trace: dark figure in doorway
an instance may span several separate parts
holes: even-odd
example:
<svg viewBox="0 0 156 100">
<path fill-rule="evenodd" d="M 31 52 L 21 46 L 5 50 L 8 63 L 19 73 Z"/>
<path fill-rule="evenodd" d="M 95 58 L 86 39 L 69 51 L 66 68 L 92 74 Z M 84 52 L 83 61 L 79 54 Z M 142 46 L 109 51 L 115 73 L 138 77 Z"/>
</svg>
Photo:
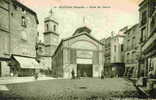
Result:
<svg viewBox="0 0 156 100">
<path fill-rule="evenodd" d="M 84 72 L 83 75 L 84 77 L 88 77 L 88 76 L 86 72 Z"/>
<path fill-rule="evenodd" d="M 101 73 L 101 79 L 104 79 L 104 70 L 102 70 Z"/>
<path fill-rule="evenodd" d="M 77 75 L 77 79 L 80 79 L 81 75 L 80 70 L 78 70 Z"/>
<path fill-rule="evenodd" d="M 151 78 L 149 79 L 154 78 L 154 72 L 152 67 L 150 67 L 148 74 L 148 78 Z"/>
<path fill-rule="evenodd" d="M 72 75 L 72 79 L 75 79 L 75 73 L 73 69 L 71 73 Z"/>
</svg>

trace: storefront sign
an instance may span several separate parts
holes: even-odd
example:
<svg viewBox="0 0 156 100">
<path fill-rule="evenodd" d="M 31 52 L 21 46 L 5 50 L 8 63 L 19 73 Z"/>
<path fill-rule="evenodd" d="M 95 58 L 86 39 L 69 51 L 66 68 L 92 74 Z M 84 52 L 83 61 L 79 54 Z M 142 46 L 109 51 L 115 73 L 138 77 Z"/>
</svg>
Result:
<svg viewBox="0 0 156 100">
<path fill-rule="evenodd" d="M 81 50 L 77 51 L 77 57 L 80 58 L 92 58 L 93 54 L 93 52 L 91 51 L 84 51 L 82 50 L 80 51 Z"/>
<path fill-rule="evenodd" d="M 77 64 L 92 64 L 92 59 L 77 59 Z"/>
</svg>

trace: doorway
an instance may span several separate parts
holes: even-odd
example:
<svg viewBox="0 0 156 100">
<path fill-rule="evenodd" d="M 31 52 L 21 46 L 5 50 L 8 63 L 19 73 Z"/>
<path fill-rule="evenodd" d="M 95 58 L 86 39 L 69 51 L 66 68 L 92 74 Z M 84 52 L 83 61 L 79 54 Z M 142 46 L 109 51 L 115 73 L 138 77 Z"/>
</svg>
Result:
<svg viewBox="0 0 156 100">
<path fill-rule="evenodd" d="M 83 77 L 92 77 L 93 75 L 93 68 L 92 64 L 78 64 L 77 67 L 77 71 L 80 71 L 80 76 Z"/>
</svg>

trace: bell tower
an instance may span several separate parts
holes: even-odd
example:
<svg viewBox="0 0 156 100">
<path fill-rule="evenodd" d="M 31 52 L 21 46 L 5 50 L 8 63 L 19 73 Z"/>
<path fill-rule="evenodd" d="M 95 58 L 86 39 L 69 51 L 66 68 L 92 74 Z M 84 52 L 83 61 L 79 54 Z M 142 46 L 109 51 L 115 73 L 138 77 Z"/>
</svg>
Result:
<svg viewBox="0 0 156 100">
<path fill-rule="evenodd" d="M 56 49 L 58 45 L 59 39 L 58 28 L 58 24 L 59 26 L 58 22 L 57 22 L 53 12 L 52 9 L 49 11 L 50 15 L 44 19 L 44 40 L 45 48 L 45 52 L 47 56 L 52 56 Z"/>
</svg>

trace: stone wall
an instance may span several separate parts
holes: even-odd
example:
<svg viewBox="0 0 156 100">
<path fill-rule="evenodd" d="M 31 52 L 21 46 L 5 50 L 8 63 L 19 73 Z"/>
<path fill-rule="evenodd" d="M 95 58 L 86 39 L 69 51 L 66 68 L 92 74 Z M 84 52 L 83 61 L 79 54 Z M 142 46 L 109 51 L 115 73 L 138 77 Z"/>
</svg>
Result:
<svg viewBox="0 0 156 100">
<path fill-rule="evenodd" d="M 6 61 L 2 61 L 1 64 L 1 76 L 3 77 L 10 76 L 10 67 L 9 67 L 7 62 Z"/>
<path fill-rule="evenodd" d="M 11 53 L 14 54 L 26 56 L 34 57 L 36 56 L 35 47 L 37 39 L 37 24 L 36 19 L 34 14 L 33 14 L 29 11 L 23 7 L 19 6 L 15 4 L 11 4 L 11 19 L 10 23 L 11 25 L 10 29 L 11 33 Z M 25 25 L 22 25 L 22 20 L 23 16 L 25 19 Z"/>
<path fill-rule="evenodd" d="M 0 57 L 6 57 L 6 55 L 4 55 L 9 53 L 9 6 L 8 2 L 5 2 L 2 0 L 0 2 L 0 44 L 1 42 L 0 49 Z"/>
</svg>

